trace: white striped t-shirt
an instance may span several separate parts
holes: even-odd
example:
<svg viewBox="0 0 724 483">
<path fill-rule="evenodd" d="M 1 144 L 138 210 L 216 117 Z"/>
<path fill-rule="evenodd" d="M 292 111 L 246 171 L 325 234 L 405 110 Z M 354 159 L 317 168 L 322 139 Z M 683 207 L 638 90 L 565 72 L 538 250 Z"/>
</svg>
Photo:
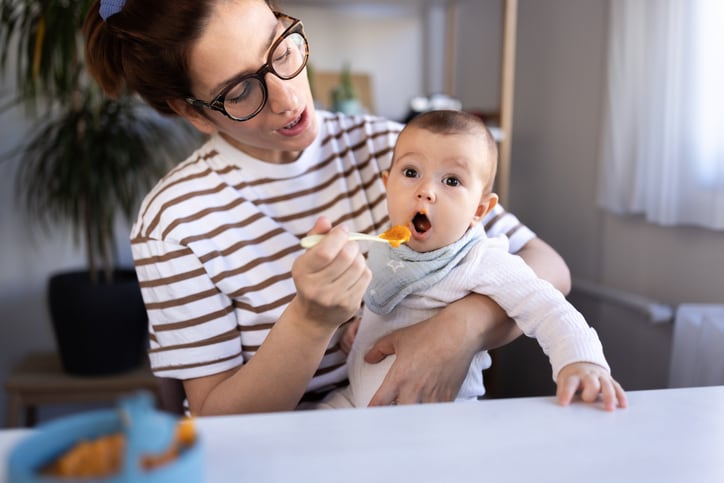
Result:
<svg viewBox="0 0 724 483">
<path fill-rule="evenodd" d="M 215 134 L 197 151 L 167 174 L 145 198 L 131 234 L 133 256 L 149 318 L 150 362 L 156 376 L 183 379 L 202 377 L 237 367 L 253 356 L 295 293 L 291 272 L 292 261 L 303 251 L 298 240 L 309 231 L 318 217 L 325 214 L 335 225 L 344 222 L 353 231 L 376 233 L 387 229 L 388 219 L 380 172 L 388 168 L 400 124 L 371 116 L 350 116 L 319 112 L 319 135 L 295 162 L 283 164 L 264 163 L 239 151 Z M 344 380 L 346 376 L 345 355 L 339 348 L 339 333 L 335 335 L 308 389 L 315 390 Z M 499 206 L 484 222 L 489 234 L 508 234 L 513 253 L 536 235 Z"/>
</svg>

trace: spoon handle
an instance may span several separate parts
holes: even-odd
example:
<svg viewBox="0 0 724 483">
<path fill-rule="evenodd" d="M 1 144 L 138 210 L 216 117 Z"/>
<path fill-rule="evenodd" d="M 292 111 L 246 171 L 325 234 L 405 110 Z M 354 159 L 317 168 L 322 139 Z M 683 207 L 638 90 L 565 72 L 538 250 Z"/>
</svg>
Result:
<svg viewBox="0 0 724 483">
<path fill-rule="evenodd" d="M 370 235 L 361 233 L 353 232 L 349 232 L 349 240 L 359 240 L 380 242 L 384 243 L 388 243 L 388 241 L 383 239 L 376 235 Z M 304 248 L 308 248 L 312 247 L 321 241 L 326 235 L 322 234 L 316 234 L 307 236 L 301 239 L 301 246 Z"/>
</svg>

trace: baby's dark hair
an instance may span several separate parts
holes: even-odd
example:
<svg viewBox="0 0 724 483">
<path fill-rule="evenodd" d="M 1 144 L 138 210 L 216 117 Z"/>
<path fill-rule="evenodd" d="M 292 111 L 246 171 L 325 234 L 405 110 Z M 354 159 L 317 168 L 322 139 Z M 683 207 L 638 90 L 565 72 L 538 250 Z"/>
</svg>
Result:
<svg viewBox="0 0 724 483">
<path fill-rule="evenodd" d="M 85 53 L 87 68 L 106 94 L 113 98 L 128 90 L 136 92 L 152 107 L 163 114 L 174 114 L 166 100 L 184 98 L 190 94 L 190 80 L 188 74 L 188 58 L 190 49 L 203 33 L 216 2 L 221 0 L 127 0 L 121 11 L 103 20 L 99 13 L 100 1 L 96 0 L 92 3 L 84 21 Z M 266 0 L 273 10 L 273 1 Z"/>
<path fill-rule="evenodd" d="M 409 128 L 417 128 L 426 130 L 436 134 L 468 134 L 481 136 L 486 148 L 487 153 L 482 153 L 487 155 L 491 161 L 491 171 L 489 174 L 489 186 L 486 186 L 486 191 L 491 190 L 497 169 L 498 152 L 497 145 L 491 133 L 483 121 L 477 116 L 463 111 L 451 110 L 436 110 L 426 112 L 413 117 L 407 124 L 402 132 Z"/>
</svg>

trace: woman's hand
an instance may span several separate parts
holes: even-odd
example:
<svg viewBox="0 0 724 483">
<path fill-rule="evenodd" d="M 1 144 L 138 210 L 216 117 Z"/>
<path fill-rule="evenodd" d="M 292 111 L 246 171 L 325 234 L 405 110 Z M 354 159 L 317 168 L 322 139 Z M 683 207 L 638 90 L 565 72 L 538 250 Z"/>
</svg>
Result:
<svg viewBox="0 0 724 483">
<path fill-rule="evenodd" d="M 623 408 L 627 407 L 627 399 L 624 391 L 620 384 L 602 367 L 596 364 L 584 362 L 568 364 L 560 370 L 557 379 L 557 397 L 560 404 L 566 407 L 572 400 L 574 394 L 579 393 L 583 401 L 590 403 L 597 401 L 600 395 L 603 399 L 604 407 L 607 411 L 613 411 L 616 407 Z"/>
<path fill-rule="evenodd" d="M 379 339 L 364 357 L 369 364 L 379 362 L 389 355 L 396 354 L 396 358 L 380 388 L 370 402 L 370 406 L 427 402 L 451 401 L 455 398 L 466 375 L 474 354 L 485 346 L 484 342 L 492 332 L 496 331 L 495 338 L 515 338 L 520 332 L 517 327 L 493 301 L 484 296 L 473 294 L 455 302 L 431 318 L 408 327 L 397 330 Z M 508 334 L 503 334 L 503 328 L 508 328 Z"/>
<path fill-rule="evenodd" d="M 371 274 L 358 244 L 348 240 L 348 231 L 343 225 L 330 229 L 329 220 L 320 217 L 311 233 L 329 233 L 322 241 L 297 258 L 292 266 L 292 275 L 297 291 L 296 303 L 301 309 L 306 319 L 314 321 L 327 328 L 337 327 L 354 316 L 359 310 L 363 296 L 371 280 Z"/>
</svg>

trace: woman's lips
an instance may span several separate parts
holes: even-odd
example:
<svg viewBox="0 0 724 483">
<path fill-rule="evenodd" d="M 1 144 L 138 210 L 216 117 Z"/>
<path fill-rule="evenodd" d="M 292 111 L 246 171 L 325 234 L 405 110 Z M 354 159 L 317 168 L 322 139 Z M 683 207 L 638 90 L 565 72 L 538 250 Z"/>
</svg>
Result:
<svg viewBox="0 0 724 483">
<path fill-rule="evenodd" d="M 299 134 L 305 130 L 308 123 L 307 112 L 306 108 L 299 116 L 281 128 L 277 130 L 278 133 L 285 136 L 295 136 Z"/>
</svg>

